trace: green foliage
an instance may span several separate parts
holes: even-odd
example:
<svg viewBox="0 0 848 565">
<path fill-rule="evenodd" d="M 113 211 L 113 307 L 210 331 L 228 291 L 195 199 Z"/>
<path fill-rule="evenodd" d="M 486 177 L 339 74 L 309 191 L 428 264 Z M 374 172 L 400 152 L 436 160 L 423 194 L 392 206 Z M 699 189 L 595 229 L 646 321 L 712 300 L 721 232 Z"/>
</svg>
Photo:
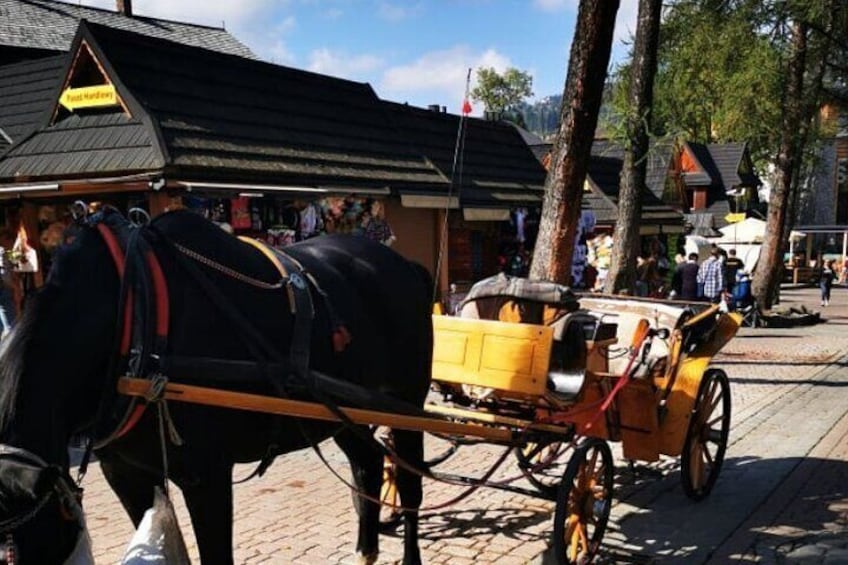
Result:
<svg viewBox="0 0 848 565">
<path fill-rule="evenodd" d="M 667 9 L 661 30 L 658 68 L 655 85 L 652 121 L 655 135 L 669 135 L 703 143 L 716 142 L 747 141 L 755 163 L 761 166 L 773 157 L 779 136 L 782 113 L 780 107 L 783 77 L 780 45 L 768 31 L 773 13 L 764 9 L 764 2 L 723 0 L 686 0 L 672 3 Z M 629 84 L 629 64 L 623 64 L 614 72 L 609 89 L 607 120 L 603 127 L 612 133 L 620 132 L 628 114 L 627 95 Z"/>
<path fill-rule="evenodd" d="M 531 104 L 523 103 L 519 105 L 518 110 L 521 114 L 525 124 L 525 128 L 543 138 L 550 137 L 558 131 L 559 125 L 562 101 L 562 95 L 555 95 L 546 97 Z"/>
<path fill-rule="evenodd" d="M 479 68 L 476 73 L 477 84 L 470 93 L 472 99 L 483 102 L 486 110 L 500 114 L 517 111 L 520 105 L 526 98 L 533 96 L 532 85 L 532 78 L 529 73 L 513 68 L 508 68 L 502 75 L 493 68 Z"/>
</svg>

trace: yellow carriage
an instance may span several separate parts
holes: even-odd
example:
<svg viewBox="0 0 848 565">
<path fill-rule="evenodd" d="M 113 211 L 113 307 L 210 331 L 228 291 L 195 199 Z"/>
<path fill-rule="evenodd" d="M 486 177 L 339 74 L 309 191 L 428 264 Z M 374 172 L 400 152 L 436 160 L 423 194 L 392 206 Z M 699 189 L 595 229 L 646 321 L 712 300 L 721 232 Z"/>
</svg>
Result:
<svg viewBox="0 0 848 565">
<path fill-rule="evenodd" d="M 687 496 L 698 501 L 709 494 L 718 476 L 726 450 L 730 420 L 730 387 L 725 372 L 708 366 L 713 356 L 734 336 L 741 322 L 740 315 L 720 312 L 718 306 L 598 295 L 576 296 L 562 286 L 500 277 L 483 284 L 479 293 L 472 290 L 458 316 L 434 316 L 433 380 L 441 399 L 426 406 L 429 412 L 465 422 L 477 421 L 521 430 L 523 440 L 515 447 L 520 469 L 541 494 L 557 501 L 552 550 L 562 562 L 584 561 L 595 555 L 604 532 L 611 505 L 613 470 L 612 454 L 607 442 L 620 442 L 623 455 L 628 460 L 657 461 L 661 455 L 680 456 L 682 486 Z"/>
</svg>

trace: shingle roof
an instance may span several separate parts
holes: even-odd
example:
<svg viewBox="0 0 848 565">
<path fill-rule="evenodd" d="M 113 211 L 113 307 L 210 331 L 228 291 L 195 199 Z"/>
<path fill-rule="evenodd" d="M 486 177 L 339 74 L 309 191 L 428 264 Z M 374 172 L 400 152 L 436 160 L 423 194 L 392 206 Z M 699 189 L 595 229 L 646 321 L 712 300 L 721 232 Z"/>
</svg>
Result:
<svg viewBox="0 0 848 565">
<path fill-rule="evenodd" d="M 445 186 L 447 180 L 404 141 L 370 86 L 193 47 L 92 24 L 81 24 L 77 41 L 87 40 L 135 117 L 112 115 L 109 123 L 97 122 L 105 130 L 89 136 L 81 146 L 80 136 L 102 116 L 68 117 L 13 148 L 0 163 L 0 179 L 26 175 L 70 176 L 164 166 L 167 174 L 189 180 L 219 180 L 375 187 L 428 184 Z M 77 150 L 97 148 L 99 158 Z"/>
<path fill-rule="evenodd" d="M 13 146 L 0 161 L 0 178 L 10 181 L 24 181 L 39 178 L 71 178 L 85 176 L 87 171 L 96 171 L 102 176 L 149 171 L 160 168 L 165 164 L 148 127 L 141 119 L 128 117 L 122 113 L 78 116 L 73 115 Z"/>
<path fill-rule="evenodd" d="M 460 199 L 465 206 L 503 206 L 516 203 L 528 204 L 541 202 L 547 173 L 517 130 L 510 123 L 467 118 L 465 122 L 465 135 L 461 163 L 461 186 Z M 389 102 L 382 101 L 394 121 L 417 151 L 426 156 L 447 180 L 452 176 L 455 150 L 461 116 Z M 456 188 L 460 186 L 460 170 L 457 166 Z"/>
<path fill-rule="evenodd" d="M 721 184 L 721 177 L 719 172 L 714 163 L 711 153 L 705 144 L 690 142 L 685 142 L 684 146 L 688 148 L 700 166 L 701 170 L 683 173 L 684 182 L 689 187 L 706 186 Z"/>
<path fill-rule="evenodd" d="M 614 223 L 618 217 L 617 206 L 621 171 L 623 166 L 624 152 L 623 147 L 609 140 L 597 140 L 593 143 L 592 154 L 588 168 L 587 177 L 593 192 L 584 194 L 584 208 L 594 210 L 598 223 Z M 668 168 L 671 155 L 670 147 L 666 143 L 655 144 L 649 153 L 646 181 L 646 189 L 642 193 L 642 219 L 644 223 L 671 225 L 681 225 L 682 215 L 663 202 L 657 194 L 661 195 L 668 175 Z"/>
<path fill-rule="evenodd" d="M 7 137 L 13 141 L 19 140 L 38 127 L 39 122 L 56 92 L 61 71 L 65 64 L 66 56 L 59 55 L 0 67 L 0 131 L 0 154 L 8 143 Z"/>
<path fill-rule="evenodd" d="M 747 159 L 747 148 L 745 143 L 703 144 L 691 142 L 687 142 L 683 145 L 689 148 L 691 153 L 702 167 L 703 172 L 684 173 L 684 183 L 690 187 L 706 187 L 707 193 L 707 207 L 696 212 L 713 215 L 715 228 L 720 228 L 728 225 L 725 217 L 731 210 L 727 192 L 737 186 L 756 187 L 762 183 L 755 173 L 740 173 L 740 169 L 743 159 Z"/>
<path fill-rule="evenodd" d="M 706 146 L 718 172 L 720 182 L 727 191 L 738 186 L 750 186 L 755 187 L 762 184 L 759 178 L 753 172 L 740 173 L 742 162 L 746 157 L 746 143 L 726 143 L 722 144 L 710 144 Z"/>
<path fill-rule="evenodd" d="M 256 57 L 248 48 L 224 29 L 187 23 L 138 16 L 128 17 L 117 12 L 51 0 L 0 0 L 0 46 L 19 47 L 57 51 L 68 51 L 76 33 L 79 21 L 83 19 L 94 23 L 180 43 L 252 58 Z"/>
</svg>

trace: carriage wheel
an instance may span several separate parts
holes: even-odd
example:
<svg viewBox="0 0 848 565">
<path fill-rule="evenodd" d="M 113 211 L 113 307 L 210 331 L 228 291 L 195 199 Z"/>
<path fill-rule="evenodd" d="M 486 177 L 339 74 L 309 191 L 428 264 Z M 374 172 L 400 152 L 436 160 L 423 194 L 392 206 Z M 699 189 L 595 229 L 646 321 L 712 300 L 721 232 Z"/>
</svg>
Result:
<svg viewBox="0 0 848 565">
<path fill-rule="evenodd" d="M 555 518 L 552 548 L 557 562 L 564 563 L 590 563 L 598 551 L 607 525 L 611 508 L 614 470 L 611 450 L 606 442 L 592 437 L 579 445 L 570 459 L 558 491 Z"/>
<path fill-rule="evenodd" d="M 705 372 L 700 385 L 689 424 L 682 454 L 681 469 L 682 486 L 686 495 L 693 500 L 702 500 L 710 493 L 718 477 L 726 451 L 730 426 L 731 400 L 728 377 L 724 371 L 717 369 L 710 369 Z"/>
<path fill-rule="evenodd" d="M 563 441 L 543 441 L 538 443 L 530 442 L 523 446 L 515 447 L 514 452 L 519 468 L 527 480 L 543 494 L 553 498 L 556 494 L 560 482 L 563 475 L 563 469 L 567 460 L 564 456 L 572 450 L 572 443 Z"/>
<path fill-rule="evenodd" d="M 384 464 L 383 481 L 380 496 L 380 531 L 386 532 L 394 530 L 402 518 L 402 511 L 399 509 L 400 505 L 400 499 L 397 487 L 396 478 L 397 469 L 395 464 L 388 458 L 384 458 Z"/>
</svg>

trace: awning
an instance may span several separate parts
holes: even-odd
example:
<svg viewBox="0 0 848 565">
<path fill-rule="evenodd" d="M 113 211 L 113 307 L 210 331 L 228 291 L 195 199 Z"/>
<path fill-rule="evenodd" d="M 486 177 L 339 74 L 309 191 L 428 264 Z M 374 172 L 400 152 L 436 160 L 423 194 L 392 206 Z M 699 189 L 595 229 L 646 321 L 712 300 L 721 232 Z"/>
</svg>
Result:
<svg viewBox="0 0 848 565">
<path fill-rule="evenodd" d="M 401 203 L 403 207 L 412 208 L 447 209 L 460 209 L 459 196 L 435 195 L 429 195 L 417 193 L 407 193 L 401 192 Z"/>
<path fill-rule="evenodd" d="M 510 212 L 508 209 L 488 208 L 474 208 L 467 207 L 463 209 L 463 216 L 466 221 L 507 221 L 510 217 Z"/>
<path fill-rule="evenodd" d="M 191 192 L 198 190 L 202 191 L 209 190 L 231 191 L 237 193 L 286 193 L 295 195 L 308 194 L 346 194 L 369 195 L 389 195 L 391 191 L 388 187 L 305 186 L 277 185 L 250 184 L 214 182 L 186 181 L 176 181 L 176 184 Z"/>
</svg>

